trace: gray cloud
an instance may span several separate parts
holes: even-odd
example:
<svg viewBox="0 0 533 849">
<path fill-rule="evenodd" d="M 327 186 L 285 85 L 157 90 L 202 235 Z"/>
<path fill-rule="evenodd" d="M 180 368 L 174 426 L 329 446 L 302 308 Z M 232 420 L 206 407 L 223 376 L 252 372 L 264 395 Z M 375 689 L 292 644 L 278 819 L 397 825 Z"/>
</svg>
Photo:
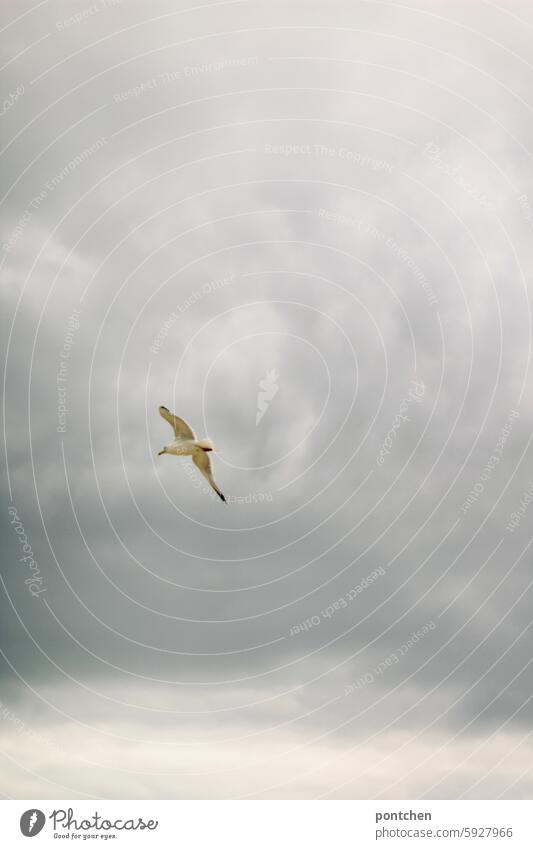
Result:
<svg viewBox="0 0 533 849">
<path fill-rule="evenodd" d="M 531 154 L 528 147 L 530 30 L 518 22 L 529 10 L 434 2 L 420 10 L 374 4 L 227 4 L 190 11 L 163 1 L 153 7 L 132 1 L 89 13 L 55 1 L 10 24 L 3 52 L 5 72 L 2 256 L 6 376 L 5 450 L 9 472 L 3 511 L 5 534 L 0 745 L 4 756 L 5 794 L 11 797 L 249 797 L 527 798 L 531 795 L 529 502 L 530 374 Z M 156 409 L 163 402 L 216 442 L 216 475 L 231 504 L 212 499 L 187 463 L 155 455 L 171 434 Z M 259 384 L 274 369 L 278 388 L 257 426 Z M 7 2 L 5 24 L 21 14 L 17 3 Z"/>
</svg>

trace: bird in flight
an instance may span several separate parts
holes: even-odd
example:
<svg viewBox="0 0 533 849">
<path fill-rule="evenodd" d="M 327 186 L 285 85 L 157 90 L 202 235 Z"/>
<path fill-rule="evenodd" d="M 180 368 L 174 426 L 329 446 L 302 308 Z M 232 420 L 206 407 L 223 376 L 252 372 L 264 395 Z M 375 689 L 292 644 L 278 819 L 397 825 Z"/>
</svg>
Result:
<svg viewBox="0 0 533 849">
<path fill-rule="evenodd" d="M 160 415 L 173 427 L 175 437 L 174 441 L 159 451 L 157 455 L 170 454 L 178 456 L 192 456 L 192 460 L 222 501 L 226 502 L 224 495 L 218 487 L 213 477 L 211 460 L 208 452 L 212 452 L 214 448 L 211 439 L 197 439 L 196 434 L 184 420 L 173 414 L 164 406 L 159 406 Z"/>
</svg>

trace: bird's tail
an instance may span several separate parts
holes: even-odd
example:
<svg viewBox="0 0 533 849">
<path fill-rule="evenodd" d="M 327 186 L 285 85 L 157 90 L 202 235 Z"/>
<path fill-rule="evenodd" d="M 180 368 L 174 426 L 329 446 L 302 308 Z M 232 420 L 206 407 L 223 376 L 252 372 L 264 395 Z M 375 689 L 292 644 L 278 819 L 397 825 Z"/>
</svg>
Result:
<svg viewBox="0 0 533 849">
<path fill-rule="evenodd" d="M 208 438 L 204 438 L 206 439 L 201 439 L 196 442 L 197 446 L 201 448 L 205 451 L 214 451 L 215 449 L 212 440 Z"/>
</svg>

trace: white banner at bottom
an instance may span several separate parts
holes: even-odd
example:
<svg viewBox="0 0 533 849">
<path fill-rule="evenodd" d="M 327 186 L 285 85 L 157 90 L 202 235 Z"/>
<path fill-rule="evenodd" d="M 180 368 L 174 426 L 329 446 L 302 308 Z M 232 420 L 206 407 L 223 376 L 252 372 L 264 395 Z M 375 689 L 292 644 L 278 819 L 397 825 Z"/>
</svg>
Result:
<svg viewBox="0 0 533 849">
<path fill-rule="evenodd" d="M 39 847 L 71 845 L 113 846 L 122 849 L 129 847 L 186 847 L 190 849 L 292 849 L 323 849 L 335 846 L 362 849 L 369 846 L 396 847 L 432 846 L 453 849 L 482 846 L 503 849 L 533 849 L 533 802 L 527 801 L 321 801 L 239 801 L 111 800 L 93 801 L 7 800 L 0 802 L 1 845 L 9 848 L 32 845 Z"/>
</svg>

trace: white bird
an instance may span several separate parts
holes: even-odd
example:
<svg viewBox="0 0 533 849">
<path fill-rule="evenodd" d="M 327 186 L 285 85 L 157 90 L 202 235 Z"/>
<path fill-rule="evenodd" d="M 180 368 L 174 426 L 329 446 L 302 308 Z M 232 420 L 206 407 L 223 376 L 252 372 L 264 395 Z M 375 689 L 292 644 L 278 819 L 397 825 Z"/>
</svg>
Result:
<svg viewBox="0 0 533 849">
<path fill-rule="evenodd" d="M 173 442 L 165 446 L 157 454 L 173 454 L 179 456 L 192 456 L 193 461 L 222 501 L 226 502 L 225 497 L 214 481 L 211 462 L 208 452 L 215 450 L 212 441 L 206 438 L 198 440 L 195 433 L 185 421 L 172 413 L 164 406 L 159 406 L 160 415 L 173 427 L 175 438 Z"/>
</svg>

